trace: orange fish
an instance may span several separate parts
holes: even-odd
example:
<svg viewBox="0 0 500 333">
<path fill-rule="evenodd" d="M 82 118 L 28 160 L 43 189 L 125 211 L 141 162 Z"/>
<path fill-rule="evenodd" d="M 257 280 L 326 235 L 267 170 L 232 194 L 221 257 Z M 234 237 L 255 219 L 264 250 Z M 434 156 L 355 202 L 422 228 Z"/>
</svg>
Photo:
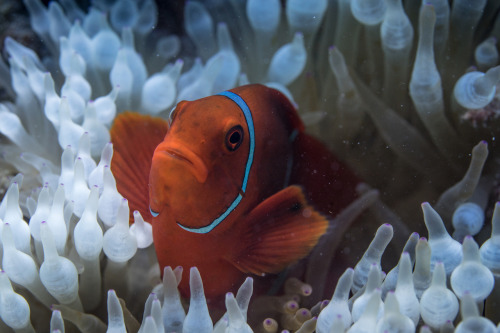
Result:
<svg viewBox="0 0 500 333">
<path fill-rule="evenodd" d="M 114 149 L 112 168 L 119 192 L 128 199 L 132 210 L 139 210 L 145 219 L 152 222 L 155 250 L 161 267 L 170 266 L 197 267 L 203 277 L 205 293 L 209 299 L 235 289 L 248 273 L 259 275 L 278 272 L 308 254 L 328 228 L 327 216 L 333 216 L 355 198 L 354 186 L 359 180 L 318 141 L 304 132 L 304 127 L 295 109 L 286 97 L 278 91 L 262 85 L 247 85 L 194 101 L 182 101 L 171 111 L 169 121 L 132 113 L 125 113 L 117 117 L 111 132 Z M 188 279 L 183 279 L 179 287 L 183 295 L 189 295 Z"/>
</svg>

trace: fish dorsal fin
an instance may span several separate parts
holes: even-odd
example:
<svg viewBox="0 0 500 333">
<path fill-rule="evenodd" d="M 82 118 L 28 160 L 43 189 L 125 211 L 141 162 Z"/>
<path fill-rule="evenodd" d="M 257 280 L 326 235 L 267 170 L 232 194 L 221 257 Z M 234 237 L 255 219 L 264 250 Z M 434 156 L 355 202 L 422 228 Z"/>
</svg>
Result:
<svg viewBox="0 0 500 333">
<path fill-rule="evenodd" d="M 295 131 L 302 132 L 306 129 L 298 113 L 296 108 L 284 94 L 277 90 L 272 89 L 271 93 L 273 97 L 274 102 L 276 106 L 275 107 L 276 112 L 283 112 L 283 116 L 289 124 L 291 131 Z"/>
<path fill-rule="evenodd" d="M 311 136 L 303 132 L 299 132 L 293 142 L 293 166 L 291 171 L 290 184 L 299 184 L 304 187 L 304 193 L 307 200 L 314 203 L 315 207 L 323 213 L 333 217 L 335 216 L 357 198 L 355 189 L 360 180 L 345 164 L 335 157 L 333 153 L 329 151 L 323 143 Z"/>
<path fill-rule="evenodd" d="M 241 249 L 228 258 L 231 263 L 243 272 L 248 272 L 258 275 L 266 273 L 277 273 L 290 264 L 306 256 L 317 243 L 320 236 L 324 234 L 328 226 L 327 219 L 306 202 L 302 189 L 298 186 L 289 186 L 266 199 L 250 212 L 244 222 L 241 245 L 243 244 Z"/>
<path fill-rule="evenodd" d="M 296 130 L 300 132 L 304 131 L 304 125 L 295 107 L 285 95 L 278 90 L 266 86 L 261 84 L 250 84 L 232 89 L 229 91 L 237 94 L 244 100 L 252 112 L 256 112 L 265 115 L 267 112 L 259 112 L 256 110 L 263 110 L 270 111 L 277 114 L 282 123 L 286 124 L 290 131 L 290 132 Z"/>
<path fill-rule="evenodd" d="M 168 129 L 168 123 L 163 119 L 131 112 L 125 112 L 117 116 L 110 131 L 114 151 L 111 165 L 111 169 L 116 180 L 118 192 L 129 201 L 131 217 L 130 221 L 133 221 L 132 214 L 134 210 L 138 210 L 146 221 L 151 221 L 152 217 L 149 210 L 149 191 L 148 184 L 153 154 L 156 147 L 159 143 L 163 141 Z"/>
</svg>

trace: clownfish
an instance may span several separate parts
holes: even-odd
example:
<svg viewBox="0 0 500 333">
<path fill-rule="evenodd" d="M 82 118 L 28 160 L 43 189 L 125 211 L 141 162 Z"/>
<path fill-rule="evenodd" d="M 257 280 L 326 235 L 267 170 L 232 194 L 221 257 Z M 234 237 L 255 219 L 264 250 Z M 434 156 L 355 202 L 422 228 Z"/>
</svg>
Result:
<svg viewBox="0 0 500 333">
<path fill-rule="evenodd" d="M 328 228 L 328 218 L 334 216 L 356 197 L 354 188 L 358 181 L 355 175 L 340 162 L 317 140 L 304 132 L 304 125 L 290 101 L 280 91 L 256 84 L 243 86 L 195 101 L 181 101 L 171 112 L 168 120 L 127 112 L 117 116 L 111 131 L 114 152 L 111 168 L 116 179 L 118 191 L 129 200 L 131 211 L 138 210 L 146 220 L 152 223 L 154 244 L 160 267 L 170 266 L 197 267 L 202 275 L 206 297 L 210 299 L 235 289 L 249 273 L 261 276 L 270 273 L 277 273 L 308 254 Z M 189 279 L 183 279 L 179 286 L 182 295 L 189 295 Z"/>
</svg>

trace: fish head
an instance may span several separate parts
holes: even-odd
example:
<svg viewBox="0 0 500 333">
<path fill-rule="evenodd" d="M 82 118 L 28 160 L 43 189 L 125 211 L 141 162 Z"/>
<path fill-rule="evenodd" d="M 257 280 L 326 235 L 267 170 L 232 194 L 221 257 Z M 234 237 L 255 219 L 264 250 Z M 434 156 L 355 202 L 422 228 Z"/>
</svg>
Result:
<svg viewBox="0 0 500 333">
<path fill-rule="evenodd" d="M 153 155 L 149 186 L 150 209 L 153 215 L 168 216 L 168 220 L 177 224 L 187 230 L 202 233 L 216 220 L 221 218 L 242 194 L 242 180 L 245 176 L 246 168 L 251 147 L 249 129 L 245 116 L 236 104 L 223 96 L 216 95 L 194 101 L 182 101 L 172 110 L 170 118 L 170 127 L 163 141 L 157 147 Z"/>
</svg>

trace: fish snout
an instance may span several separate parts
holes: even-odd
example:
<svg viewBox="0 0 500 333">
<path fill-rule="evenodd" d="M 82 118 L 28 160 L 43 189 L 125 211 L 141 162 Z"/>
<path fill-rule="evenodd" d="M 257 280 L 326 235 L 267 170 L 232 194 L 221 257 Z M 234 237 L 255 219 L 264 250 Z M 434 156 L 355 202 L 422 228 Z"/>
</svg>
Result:
<svg viewBox="0 0 500 333">
<path fill-rule="evenodd" d="M 174 142 L 164 142 L 158 146 L 157 151 L 169 159 L 173 159 L 180 162 L 185 164 L 188 170 L 192 173 L 199 183 L 205 183 L 207 179 L 208 175 L 208 169 L 204 161 L 198 155 L 188 148 L 181 144 Z"/>
</svg>

